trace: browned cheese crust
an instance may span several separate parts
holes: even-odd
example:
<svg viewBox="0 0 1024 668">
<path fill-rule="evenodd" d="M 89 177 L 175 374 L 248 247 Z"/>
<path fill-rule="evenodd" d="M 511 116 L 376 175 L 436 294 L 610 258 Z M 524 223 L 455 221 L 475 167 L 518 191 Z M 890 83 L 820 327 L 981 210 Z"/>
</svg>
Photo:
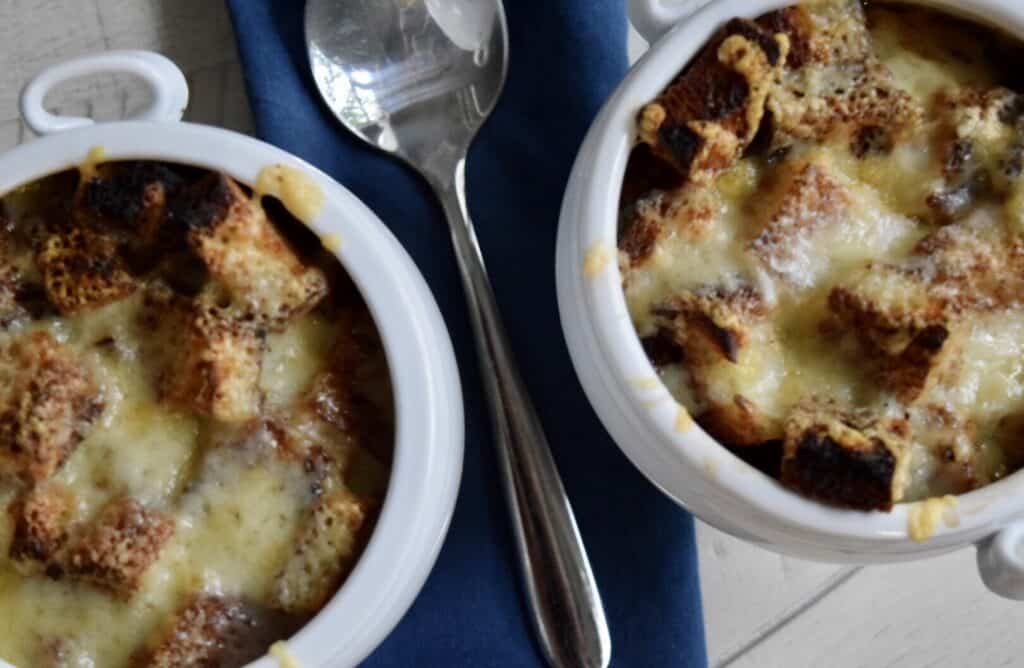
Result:
<svg viewBox="0 0 1024 668">
<path fill-rule="evenodd" d="M 84 437 L 103 409 L 103 400 L 89 370 L 48 333 L 39 332 L 22 337 L 1 352 L 13 362 L 13 376 L 0 393 L 0 475 L 15 476 L 28 483 L 34 483 L 50 477 L 68 458 Z"/>
<path fill-rule="evenodd" d="M 73 537 L 62 560 L 65 575 L 91 583 L 122 598 L 129 598 L 138 587 L 143 576 L 174 532 L 174 521 L 160 512 L 148 509 L 134 498 L 122 497 L 111 502 L 90 522 Z"/>
</svg>

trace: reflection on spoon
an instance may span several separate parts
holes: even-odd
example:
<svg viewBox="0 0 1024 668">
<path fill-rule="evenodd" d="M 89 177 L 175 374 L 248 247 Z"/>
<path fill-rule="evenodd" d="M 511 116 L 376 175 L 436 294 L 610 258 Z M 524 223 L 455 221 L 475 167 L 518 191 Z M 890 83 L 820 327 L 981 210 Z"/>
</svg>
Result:
<svg viewBox="0 0 1024 668">
<path fill-rule="evenodd" d="M 432 18 L 450 40 L 457 46 L 466 51 L 475 52 L 482 47 L 492 32 L 497 6 L 491 2 L 481 2 L 474 0 L 426 0 L 425 5 Z"/>
</svg>

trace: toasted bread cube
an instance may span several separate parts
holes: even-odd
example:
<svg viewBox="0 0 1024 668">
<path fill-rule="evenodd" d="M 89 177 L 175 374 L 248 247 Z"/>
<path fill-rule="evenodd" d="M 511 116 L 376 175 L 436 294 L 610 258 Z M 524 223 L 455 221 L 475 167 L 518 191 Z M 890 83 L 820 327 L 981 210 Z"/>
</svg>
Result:
<svg viewBox="0 0 1024 668">
<path fill-rule="evenodd" d="M 774 370 L 782 363 L 781 355 L 764 321 L 769 309 L 758 293 L 747 285 L 733 290 L 721 288 L 682 293 L 659 307 L 657 313 L 664 336 L 669 336 L 682 351 L 682 362 L 689 374 L 698 404 L 698 421 L 715 437 L 734 446 L 757 445 L 781 436 L 781 424 L 774 414 L 775 408 L 770 391 L 754 395 L 760 378 L 778 377 Z"/>
<path fill-rule="evenodd" d="M 291 320 L 311 310 L 325 297 L 328 288 L 325 276 L 318 268 L 305 266 L 285 239 L 269 220 L 260 203 L 249 198 L 235 182 L 224 175 L 213 174 L 194 186 L 173 204 L 170 214 L 173 222 L 186 225 L 188 242 L 206 264 L 212 276 L 225 288 L 237 307 L 252 315 L 270 329 L 281 329 Z"/>
<path fill-rule="evenodd" d="M 6 374 L 0 364 L 0 475 L 17 476 L 29 484 L 49 478 L 63 464 L 86 435 L 103 408 L 101 394 L 90 373 L 75 356 L 48 333 L 38 332 L 19 338 L 4 351 L 0 350 L 12 363 L 12 370 Z"/>
<path fill-rule="evenodd" d="M 0 251 L 0 327 L 5 327 L 13 320 L 20 315 L 22 310 L 17 301 L 17 295 L 20 281 L 18 271 L 12 266 L 5 266 L 2 253 Z"/>
<path fill-rule="evenodd" d="M 39 574 L 53 563 L 68 537 L 68 531 L 73 501 L 70 491 L 60 485 L 50 485 L 36 488 L 24 494 L 7 509 L 14 521 L 14 530 L 9 552 L 10 560 L 23 575 Z"/>
<path fill-rule="evenodd" d="M 113 238 L 84 227 L 76 227 L 71 230 L 50 235 L 45 241 L 36 258 L 37 265 L 42 273 L 44 285 L 49 299 L 62 314 L 71 315 L 96 308 L 127 297 L 137 289 L 137 283 L 127 271 L 117 252 L 117 244 Z"/>
<path fill-rule="evenodd" d="M 876 262 L 872 262 L 850 283 L 832 288 L 829 297 L 829 309 L 867 345 L 891 356 L 899 355 L 908 347 L 918 333 L 929 327 L 944 325 L 947 321 L 947 302 L 938 294 L 933 292 L 924 276 L 915 268 Z"/>
<path fill-rule="evenodd" d="M 169 624 L 161 632 L 153 648 L 135 656 L 132 665 L 138 668 L 190 668 L 200 666 L 220 666 L 225 654 L 232 651 L 238 636 L 252 624 L 250 617 L 238 602 L 210 594 L 199 594 L 192 597 L 178 608 Z"/>
<path fill-rule="evenodd" d="M 122 497 L 111 502 L 76 536 L 72 538 L 62 562 L 67 575 L 93 584 L 126 600 L 136 591 L 145 572 L 158 557 L 161 550 L 174 532 L 174 520 L 160 512 L 148 509 L 133 497 Z"/>
<path fill-rule="evenodd" d="M 865 14 L 861 3 L 856 0 L 837 2 L 806 3 L 766 15 L 759 22 L 767 29 L 786 34 L 790 45 L 789 58 L 779 85 L 772 89 L 767 105 L 771 115 L 774 135 L 772 147 L 789 145 L 794 138 L 819 140 L 831 135 L 838 135 L 849 141 L 851 152 L 859 158 L 873 152 L 887 153 L 911 129 L 918 126 L 924 111 L 910 94 L 896 86 L 890 71 L 878 61 L 873 52 Z"/>
<path fill-rule="evenodd" d="M 183 185 L 183 178 L 167 167 L 153 162 L 121 162 L 104 164 L 98 168 L 96 174 L 80 183 L 74 206 L 74 215 L 79 222 L 92 223 L 125 231 L 134 246 L 152 248 L 162 242 L 169 247 L 171 232 L 165 224 L 167 202 Z M 183 241 L 184 233 L 182 229 L 178 241 Z"/>
<path fill-rule="evenodd" d="M 696 184 L 688 184 L 672 192 L 656 192 L 635 202 L 626 213 L 618 240 L 618 246 L 628 257 L 632 266 L 640 265 L 652 254 L 658 239 L 664 232 L 669 231 L 698 244 L 712 228 L 719 214 L 721 204 L 715 188 Z"/>
<path fill-rule="evenodd" d="M 338 490 L 321 498 L 300 530 L 295 550 L 276 581 L 275 604 L 287 613 L 312 613 L 320 609 L 334 593 L 345 575 L 355 563 L 361 544 L 360 535 L 364 530 L 369 514 L 367 503 L 345 490 Z"/>
<path fill-rule="evenodd" d="M 803 494 L 827 503 L 860 510 L 888 510 L 902 498 L 906 482 L 909 457 L 909 428 L 904 420 L 880 417 L 866 412 L 843 411 L 831 403 L 810 403 L 796 408 L 786 422 L 781 482 Z"/>
<path fill-rule="evenodd" d="M 748 248 L 769 271 L 791 284 L 800 285 L 813 280 L 809 270 L 813 260 L 809 255 L 815 252 L 812 237 L 818 230 L 840 222 L 846 211 L 849 201 L 844 188 L 824 165 L 810 162 L 792 166 L 779 189 L 778 199 L 760 233 L 748 244 Z"/>
<path fill-rule="evenodd" d="M 265 340 L 265 332 L 215 304 L 206 292 L 196 299 L 193 310 L 188 317 L 178 358 L 165 375 L 164 392 L 167 399 L 225 422 L 239 422 L 254 418 L 258 414 L 261 401 L 259 379 Z"/>
<path fill-rule="evenodd" d="M 649 145 L 656 156 L 674 167 L 684 181 L 708 182 L 718 173 L 732 165 L 758 132 L 765 109 L 765 100 L 786 56 L 787 42 L 769 33 L 751 21 L 734 18 L 704 48 L 693 63 L 655 100 L 642 109 L 638 123 L 640 141 Z"/>
</svg>

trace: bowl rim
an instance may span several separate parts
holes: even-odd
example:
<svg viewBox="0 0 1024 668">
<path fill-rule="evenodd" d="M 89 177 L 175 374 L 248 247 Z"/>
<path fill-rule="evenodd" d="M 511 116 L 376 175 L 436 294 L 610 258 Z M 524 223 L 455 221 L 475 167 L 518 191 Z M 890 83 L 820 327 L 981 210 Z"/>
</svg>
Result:
<svg viewBox="0 0 1024 668">
<path fill-rule="evenodd" d="M 339 235 L 341 242 L 335 254 L 364 297 L 381 336 L 390 371 L 396 412 L 395 451 L 386 495 L 375 528 L 357 564 L 330 601 L 287 642 L 290 651 L 303 666 L 357 665 L 383 641 L 411 605 L 435 563 L 450 523 L 461 478 L 464 428 L 461 387 L 452 344 L 436 302 L 416 265 L 380 219 L 346 188 L 312 165 L 265 142 L 225 129 L 179 122 L 122 121 L 89 126 L 33 140 L 0 154 L 0 196 L 24 184 L 80 165 L 95 146 L 104 149 L 102 161 L 158 160 L 220 171 L 251 187 L 262 168 L 282 164 L 299 169 L 317 184 L 325 197 L 320 212 L 306 225 L 319 235 Z M 271 668 L 277 664 L 267 655 L 249 664 L 250 668 Z"/>
<path fill-rule="evenodd" d="M 930 540 L 922 544 L 909 539 L 907 524 L 912 503 L 896 504 L 891 512 L 862 512 L 831 507 L 798 495 L 737 457 L 695 424 L 683 432 L 676 428 L 679 409 L 644 352 L 629 316 L 617 261 L 617 202 L 633 136 L 636 111 L 665 87 L 727 19 L 753 16 L 794 4 L 793 0 L 724 0 L 708 4 L 673 27 L 632 67 L 593 123 L 577 159 L 563 206 L 559 280 L 567 282 L 559 301 L 570 301 L 570 291 L 583 302 L 577 305 L 563 304 L 563 322 L 581 314 L 598 358 L 605 388 L 627 404 L 623 409 L 635 429 L 647 432 L 651 439 L 615 439 L 623 451 L 653 483 L 683 505 L 729 531 L 772 543 L 781 541 L 808 543 L 811 547 L 856 552 L 866 549 L 920 556 L 976 541 L 1024 511 L 1024 488 L 1024 471 L 958 497 L 959 526 L 939 526 Z M 1014 7 L 1010 0 L 902 0 L 894 4 L 911 4 L 931 7 L 998 28 L 1024 40 L 1024 6 Z M 743 504 L 750 512 L 747 518 L 732 512 L 717 513 L 680 482 L 693 483 L 693 476 L 701 477 L 712 491 Z M 611 257 L 599 273 L 585 277 L 584 267 L 595 252 Z M 691 479 L 686 482 L 672 476 L 680 469 L 661 463 L 684 466 Z M 765 516 L 783 528 L 760 526 Z M 712 499 L 710 506 L 722 507 L 721 499 Z M 656 443 L 656 452 L 642 452 Z M 579 371 L 583 361 L 573 359 Z"/>
</svg>

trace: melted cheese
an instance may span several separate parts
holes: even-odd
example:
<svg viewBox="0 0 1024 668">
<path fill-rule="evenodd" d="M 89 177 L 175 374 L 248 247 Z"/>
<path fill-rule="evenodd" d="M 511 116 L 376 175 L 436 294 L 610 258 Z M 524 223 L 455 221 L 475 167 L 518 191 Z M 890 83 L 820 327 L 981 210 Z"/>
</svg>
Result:
<svg viewBox="0 0 1024 668">
<path fill-rule="evenodd" d="M 264 168 L 258 175 L 254 188 L 254 198 L 258 200 L 265 195 L 277 197 L 294 216 L 303 222 L 310 223 L 316 218 L 323 206 L 324 196 L 318 184 L 304 172 L 291 166 L 281 164 Z"/>
<path fill-rule="evenodd" d="M 914 541 L 924 542 L 933 536 L 941 520 L 951 527 L 956 526 L 959 522 L 955 513 L 958 503 L 956 497 L 948 496 L 930 498 L 911 506 L 908 513 L 908 534 Z"/>
<path fill-rule="evenodd" d="M 797 139 L 776 163 L 756 154 L 744 157 L 709 186 L 689 184 L 676 191 L 653 191 L 638 203 L 661 224 L 652 252 L 633 265 L 624 258 L 624 288 L 631 317 L 641 337 L 652 336 L 665 326 L 664 307 L 674 295 L 712 289 L 727 294 L 744 287 L 759 294 L 770 314 L 744 331 L 748 338 L 734 363 L 723 362 L 702 379 L 698 393 L 684 363 L 660 366 L 659 376 L 682 407 L 697 417 L 710 405 L 730 405 L 737 394 L 749 399 L 766 418 L 783 421 L 797 403 L 809 397 L 834 397 L 840 405 L 869 407 L 884 413 L 903 410 L 881 386 L 858 350 L 841 332 L 824 333 L 830 314 L 828 295 L 834 286 L 847 284 L 870 263 L 910 263 L 915 245 L 940 227 L 927 221 L 929 196 L 944 185 L 940 141 L 948 130 L 938 124 L 935 100 L 941 91 L 964 85 L 990 86 L 995 79 L 977 38 L 928 15 L 871 7 L 869 24 L 874 51 L 895 80 L 925 111 L 924 121 L 886 150 L 856 156 L 842 132 L 819 143 Z M 959 448 L 957 462 L 970 460 L 982 485 L 1020 466 L 1002 453 L 1001 418 L 1024 413 L 1024 313 L 1014 308 L 971 318 L 961 334 L 957 383 L 929 386 L 918 403 L 956 415 L 973 429 L 972 438 L 912 443 L 904 498 L 911 501 L 943 492 L 941 450 L 949 445 Z M 1002 203 L 978 205 L 969 226 L 1004 227 L 1016 235 L 1024 232 L 1024 186 L 1019 182 Z M 1011 127 L 992 118 L 963 120 L 964 131 L 984 136 L 983 149 L 998 154 L 1010 143 Z M 786 187 L 804 167 L 822 176 L 832 193 L 792 198 Z M 710 222 L 672 215 L 693 197 L 693 187 L 706 187 Z"/>
<path fill-rule="evenodd" d="M 14 523 L 6 509 L 19 493 L 15 481 L 0 479 L 0 657 L 20 668 L 43 665 L 42 646 L 51 640 L 74 646 L 75 665 L 122 666 L 152 638 L 185 599 L 199 591 L 241 599 L 254 605 L 272 605 L 275 580 L 293 551 L 295 535 L 317 501 L 301 459 L 282 456 L 266 434 L 246 437 L 246 427 L 223 425 L 188 410 L 169 406 L 160 396 L 161 378 L 176 371 L 172 366 L 181 332 L 170 312 L 155 324 L 140 317 L 145 307 L 143 289 L 128 298 L 71 316 L 17 321 L 0 331 L 0 346 L 32 331 L 48 331 L 86 365 L 99 385 L 105 408 L 100 418 L 54 478 L 74 494 L 73 522 L 87 522 L 110 500 L 127 495 L 172 518 L 176 530 L 147 571 L 137 592 L 127 602 L 72 578 L 25 577 L 16 571 L 8 557 Z M 285 413 L 310 389 L 314 376 L 331 362 L 341 323 L 314 311 L 293 321 L 283 331 L 267 335 L 260 385 L 266 415 Z M 299 218 L 315 216 L 323 198 L 313 183 L 281 166 L 266 173 L 259 187 L 278 196 Z M 356 493 L 379 499 L 388 479 L 387 467 L 349 442 L 351 465 L 348 476 Z M 50 194 L 46 182 L 4 199 L 18 221 L 32 217 L 34 198 Z M 92 173 L 103 153 L 92 151 L 81 172 Z M 0 390 L 12 374 L 0 359 Z"/>
</svg>

